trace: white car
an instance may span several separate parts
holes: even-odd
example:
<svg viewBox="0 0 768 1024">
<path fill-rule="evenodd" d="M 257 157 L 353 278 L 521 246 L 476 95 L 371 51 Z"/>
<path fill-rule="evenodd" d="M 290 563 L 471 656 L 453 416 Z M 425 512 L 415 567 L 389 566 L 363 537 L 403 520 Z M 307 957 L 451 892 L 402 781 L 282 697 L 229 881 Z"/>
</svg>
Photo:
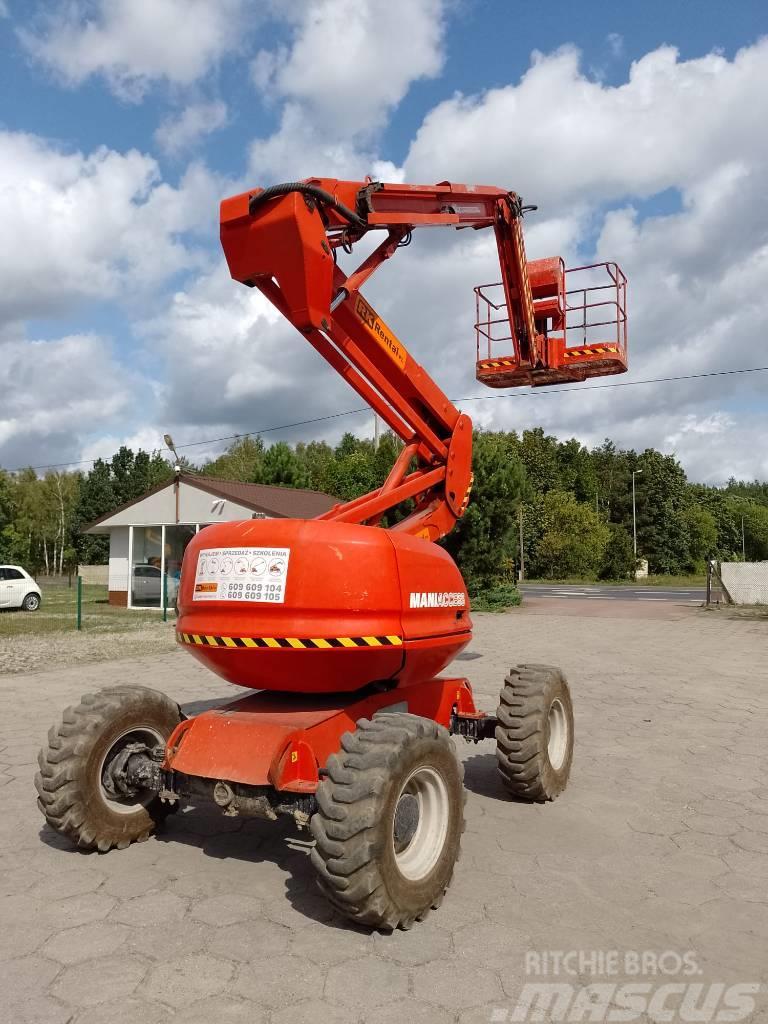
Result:
<svg viewBox="0 0 768 1024">
<path fill-rule="evenodd" d="M 13 608 L 28 611 L 35 611 L 39 609 L 41 602 L 41 591 L 33 578 L 21 566 L 11 565 L 0 565 L 0 609 Z"/>
</svg>

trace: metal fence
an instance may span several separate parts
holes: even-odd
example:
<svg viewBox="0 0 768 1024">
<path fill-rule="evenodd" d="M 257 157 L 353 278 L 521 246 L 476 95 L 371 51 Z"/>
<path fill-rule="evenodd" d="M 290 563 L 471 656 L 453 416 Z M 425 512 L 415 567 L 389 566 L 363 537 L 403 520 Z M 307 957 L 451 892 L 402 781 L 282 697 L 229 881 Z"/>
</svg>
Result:
<svg viewBox="0 0 768 1024">
<path fill-rule="evenodd" d="M 760 562 L 729 562 L 711 563 L 711 575 L 722 593 L 725 603 L 744 606 L 768 605 L 768 561 Z"/>
<path fill-rule="evenodd" d="M 38 576 L 35 581 L 41 592 L 40 607 L 33 611 L 27 611 L 22 608 L 0 608 L 0 638 L 17 635 L 35 635 L 53 632 L 74 631 L 108 632 L 138 628 L 148 623 L 175 621 L 175 595 L 168 595 L 163 609 L 163 597 L 153 603 L 161 607 L 152 607 L 149 602 L 145 607 L 128 608 L 110 603 L 107 583 L 90 583 L 80 576 L 66 576 Z"/>
</svg>

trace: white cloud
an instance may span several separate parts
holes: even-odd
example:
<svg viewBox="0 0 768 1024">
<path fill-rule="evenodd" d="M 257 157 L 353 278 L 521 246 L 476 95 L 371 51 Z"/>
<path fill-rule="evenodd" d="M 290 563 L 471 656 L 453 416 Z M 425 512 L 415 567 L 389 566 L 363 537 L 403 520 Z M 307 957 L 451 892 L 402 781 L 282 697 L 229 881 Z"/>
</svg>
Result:
<svg viewBox="0 0 768 1024">
<path fill-rule="evenodd" d="M 179 115 L 166 118 L 157 129 L 154 136 L 157 143 L 163 151 L 170 155 L 177 155 L 194 147 L 203 137 L 216 131 L 226 125 L 228 114 L 227 105 L 220 100 L 209 103 L 198 103 L 187 106 Z"/>
<path fill-rule="evenodd" d="M 674 48 L 661 46 L 632 65 L 628 82 L 614 88 L 586 78 L 580 68 L 579 52 L 570 46 L 548 56 L 538 54 L 520 82 L 470 97 L 459 95 L 438 105 L 427 115 L 411 147 L 406 162 L 409 180 L 431 180 L 433 176 L 510 186 L 529 199 L 551 207 L 583 201 L 604 202 L 631 195 L 645 198 L 670 187 L 687 188 L 737 153 L 764 162 L 768 153 L 768 137 L 763 129 L 768 88 L 768 39 L 740 51 L 731 62 L 717 54 L 682 62 Z"/>
<path fill-rule="evenodd" d="M 58 5 L 55 10 L 45 9 L 38 30 L 25 28 L 18 31 L 21 41 L 32 56 L 52 71 L 68 86 L 77 86 L 93 75 L 102 75 L 115 95 L 127 101 L 140 101 L 154 81 L 163 80 L 175 85 L 187 86 L 207 74 L 223 56 L 241 48 L 248 6 L 241 0 L 72 0 Z"/>
<path fill-rule="evenodd" d="M 118 366 L 105 339 L 94 334 L 79 334 L 48 341 L 6 340 L 0 348 L 0 392 L 3 398 L 0 408 L 0 465 L 15 467 L 27 464 L 54 463 L 71 459 L 77 451 L 78 441 L 96 425 L 102 426 L 120 421 L 135 404 L 137 380 L 134 375 Z"/>
<path fill-rule="evenodd" d="M 0 132 L 0 215 L 4 236 L 14 243 L 0 248 L 0 321 L 49 315 L 82 300 L 134 299 L 138 293 L 155 290 L 175 272 L 198 265 L 201 258 L 182 236 L 204 227 L 209 238 L 215 231 L 217 198 L 221 187 L 201 165 L 192 165 L 176 189 L 162 181 L 155 160 L 134 150 L 121 154 L 103 147 L 89 154 L 64 151 L 33 135 Z"/>
<path fill-rule="evenodd" d="M 570 263 L 596 257 L 617 259 L 629 275 L 631 375 L 607 383 L 765 363 L 759 347 L 768 330 L 764 284 L 768 270 L 768 140 L 768 39 L 728 58 L 715 54 L 686 62 L 666 46 L 635 62 L 625 83 L 610 87 L 586 75 L 573 48 L 538 56 L 521 80 L 477 96 L 448 98 L 427 115 L 401 168 L 379 146 L 380 130 L 412 82 L 441 69 L 442 13 L 438 2 L 407 5 L 417 15 L 413 34 L 400 32 L 401 49 L 394 46 L 398 5 L 307 3 L 278 6 L 294 25 L 289 47 L 258 57 L 253 72 L 266 99 L 277 106 L 278 130 L 250 146 L 250 185 L 316 175 L 433 181 L 447 179 L 512 186 L 541 208 L 525 222 L 530 257 L 562 253 Z M 197 230 L 215 236 L 216 198 L 232 189 L 196 164 L 175 189 L 161 181 L 155 162 L 140 153 L 67 154 L 29 136 L 0 135 L 0 223 L 19 244 L 0 256 L 0 339 L 3 317 L 39 316 L 76 299 L 123 297 L 167 280 L 175 271 L 201 265 L 187 233 Z M 259 295 L 229 280 L 220 255 L 136 329 L 147 349 L 135 355 L 161 383 L 147 382 L 141 424 L 124 412 L 125 433 L 140 438 L 169 428 L 179 442 L 288 422 L 357 406 L 360 402 Z M 553 396 L 512 397 L 467 404 L 466 409 L 482 425 L 518 429 L 534 425 L 596 445 L 606 436 L 638 449 L 653 445 L 677 455 L 695 479 L 767 475 L 765 374 L 601 390 L 584 386 Z M 473 284 L 498 277 L 495 251 L 490 233 L 416 232 L 413 245 L 383 267 L 365 290 L 406 345 L 452 397 L 490 394 L 474 382 Z M 351 18 L 348 50 L 343 29 L 332 49 L 324 43 L 345 10 Z M 381 81 L 394 47 L 396 78 Z M 304 438 L 326 432 L 322 424 L 298 432 Z M 120 432 L 105 426 L 102 436 L 118 438 Z M 184 118 L 167 126 L 170 139 Z M 340 426 L 364 426 L 363 417 Z"/>
<path fill-rule="evenodd" d="M 183 290 L 176 292 L 165 310 L 137 327 L 163 380 L 155 415 L 173 427 L 176 441 L 191 440 L 285 423 L 326 413 L 335 400 L 355 404 L 355 396 L 319 358 L 302 337 L 256 289 L 251 290 L 232 280 L 222 259 L 218 261 Z"/>
<path fill-rule="evenodd" d="M 298 23 L 291 49 L 257 54 L 253 70 L 255 84 L 279 97 L 301 103 L 319 123 L 320 131 L 368 137 L 380 126 L 385 115 L 401 101 L 413 81 L 438 75 L 443 65 L 442 39 L 444 27 L 443 0 L 390 0 L 383 4 L 375 0 L 306 0 L 295 9 Z"/>
<path fill-rule="evenodd" d="M 768 118 L 768 39 L 742 50 L 731 62 L 717 55 L 682 62 L 671 48 L 659 48 L 634 64 L 627 83 L 614 88 L 586 78 L 573 48 L 537 57 L 521 82 L 474 97 L 455 96 L 428 113 L 404 163 L 407 181 L 448 179 L 510 186 L 541 206 L 526 222 L 531 257 L 562 252 L 568 262 L 615 258 L 629 275 L 630 375 L 617 381 L 694 373 L 762 364 L 755 341 L 768 333 L 768 309 L 762 291 L 768 268 L 768 200 L 763 186 L 768 169 L 768 146 L 762 126 Z M 715 480 L 767 472 L 759 438 L 766 417 L 751 410 L 764 407 L 765 380 L 756 375 L 592 391 L 585 387 L 552 398 L 508 399 L 478 403 L 467 410 L 486 426 L 518 428 L 536 423 L 564 437 L 572 433 L 591 444 L 609 435 L 622 445 L 675 451 L 695 478 Z M 444 296 L 436 316 L 443 364 L 465 358 L 467 331 L 466 293 L 458 299 L 446 270 Z M 648 217 L 644 201 L 667 189 L 678 190 L 680 210 Z M 437 293 L 439 270 L 430 263 L 431 287 L 419 265 L 409 286 L 414 298 L 423 286 Z M 715 438 L 690 424 L 717 423 L 721 429 Z M 571 224 L 558 241 L 558 221 L 565 216 Z"/>
<path fill-rule="evenodd" d="M 258 53 L 251 66 L 254 86 L 267 102 L 282 103 L 279 128 L 272 136 L 255 140 L 250 149 L 250 171 L 261 180 L 294 179 L 307 176 L 361 177 L 375 169 L 390 169 L 395 180 L 401 173 L 389 163 L 381 164 L 373 142 L 393 109 L 399 104 L 414 81 L 437 76 L 443 67 L 444 0 L 392 0 L 384 5 L 372 0 L 310 0 L 284 11 L 295 22 L 292 45 Z"/>
</svg>

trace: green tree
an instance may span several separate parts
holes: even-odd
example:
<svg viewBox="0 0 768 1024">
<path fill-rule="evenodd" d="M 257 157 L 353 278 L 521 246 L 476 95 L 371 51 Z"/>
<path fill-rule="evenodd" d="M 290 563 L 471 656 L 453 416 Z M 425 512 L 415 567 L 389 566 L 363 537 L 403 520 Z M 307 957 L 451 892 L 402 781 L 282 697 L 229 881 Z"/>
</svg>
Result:
<svg viewBox="0 0 768 1024">
<path fill-rule="evenodd" d="M 261 438 L 246 436 L 235 440 L 224 453 L 206 464 L 201 472 L 205 475 L 221 479 L 244 482 L 253 482 L 261 480 L 263 475 L 264 451 L 264 444 Z"/>
<path fill-rule="evenodd" d="M 571 439 L 558 445 L 557 451 L 558 481 L 559 489 L 573 492 L 578 501 L 587 501 L 595 504 L 598 488 L 596 467 L 591 453 L 577 439 Z"/>
<path fill-rule="evenodd" d="M 688 536 L 688 548 L 690 559 L 688 568 L 693 571 L 704 571 L 706 559 L 710 557 L 716 552 L 718 543 L 718 530 L 714 515 L 706 508 L 698 504 L 693 504 L 684 509 L 683 517 Z"/>
<path fill-rule="evenodd" d="M 573 494 L 561 491 L 550 491 L 543 499 L 543 529 L 541 538 L 537 546 L 533 569 L 535 575 L 554 579 L 574 576 L 596 578 L 604 561 L 605 553 L 611 534 L 610 528 L 598 516 L 594 509 L 588 504 L 578 502 Z"/>
<path fill-rule="evenodd" d="M 158 484 L 171 479 L 173 470 L 168 460 L 160 452 L 155 452 L 151 455 L 142 450 L 137 453 L 122 445 L 109 464 L 114 494 L 118 505 L 135 500 Z"/>
<path fill-rule="evenodd" d="M 74 541 L 79 561 L 84 564 L 103 564 L 108 561 L 109 551 L 109 537 L 105 535 L 90 535 L 83 532 L 90 523 L 114 510 L 120 504 L 115 489 L 109 463 L 99 458 L 81 482 L 78 501 L 74 509 L 73 522 Z"/>
<path fill-rule="evenodd" d="M 599 573 L 600 578 L 614 580 L 633 579 L 636 567 L 636 562 L 633 547 L 633 540 L 623 525 L 616 523 L 608 523 L 608 528 L 610 532 Z"/>
<path fill-rule="evenodd" d="M 560 486 L 560 467 L 558 457 L 559 444 L 556 438 L 546 434 L 541 427 L 524 431 L 519 441 L 516 434 L 508 435 L 510 440 L 515 446 L 524 468 L 529 491 L 533 493 L 543 494 Z"/>
<path fill-rule="evenodd" d="M 332 493 L 333 470 L 335 459 L 334 450 L 325 442 L 313 441 L 307 444 L 301 443 L 297 444 L 295 452 L 297 458 L 302 465 L 307 482 L 306 486 L 312 489 L 327 493 Z"/>
<path fill-rule="evenodd" d="M 286 442 L 277 442 L 265 451 L 261 469 L 261 478 L 258 482 L 275 485 L 294 487 L 305 487 L 307 483 L 307 476 L 303 465 L 291 447 Z"/>
<path fill-rule="evenodd" d="M 350 500 L 375 489 L 378 485 L 375 466 L 375 454 L 373 442 L 366 439 L 359 439 L 350 433 L 346 433 L 334 451 L 334 461 L 332 471 L 329 479 L 330 493 L 344 500 Z"/>
<path fill-rule="evenodd" d="M 684 470 L 674 458 L 651 449 L 646 449 L 638 460 L 638 468 L 642 469 L 642 474 L 636 477 L 638 555 L 648 559 L 650 571 L 654 573 L 682 573 L 690 567 L 691 561 L 687 525 L 684 513 L 687 499 L 687 484 Z"/>
<path fill-rule="evenodd" d="M 509 435 L 502 433 L 487 433 L 477 431 L 474 436 L 473 470 L 474 480 L 472 494 L 467 511 L 456 527 L 444 540 L 444 545 L 457 561 L 471 592 L 491 589 L 509 577 L 511 566 L 517 552 L 517 512 L 525 485 L 525 471 Z"/>
</svg>

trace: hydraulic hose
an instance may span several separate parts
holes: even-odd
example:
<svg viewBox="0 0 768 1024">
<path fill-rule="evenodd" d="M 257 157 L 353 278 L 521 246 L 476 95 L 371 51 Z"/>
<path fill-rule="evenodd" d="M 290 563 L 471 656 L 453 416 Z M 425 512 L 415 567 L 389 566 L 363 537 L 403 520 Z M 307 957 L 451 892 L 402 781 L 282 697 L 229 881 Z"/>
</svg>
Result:
<svg viewBox="0 0 768 1024">
<path fill-rule="evenodd" d="M 332 194 L 317 186 L 302 182 L 289 182 L 271 186 L 252 196 L 249 202 L 249 211 L 252 215 L 255 210 L 269 200 L 295 192 L 311 197 L 321 204 L 332 208 L 344 219 L 350 224 L 362 230 L 366 230 L 368 226 L 365 220 L 345 205 L 337 201 Z"/>
</svg>

